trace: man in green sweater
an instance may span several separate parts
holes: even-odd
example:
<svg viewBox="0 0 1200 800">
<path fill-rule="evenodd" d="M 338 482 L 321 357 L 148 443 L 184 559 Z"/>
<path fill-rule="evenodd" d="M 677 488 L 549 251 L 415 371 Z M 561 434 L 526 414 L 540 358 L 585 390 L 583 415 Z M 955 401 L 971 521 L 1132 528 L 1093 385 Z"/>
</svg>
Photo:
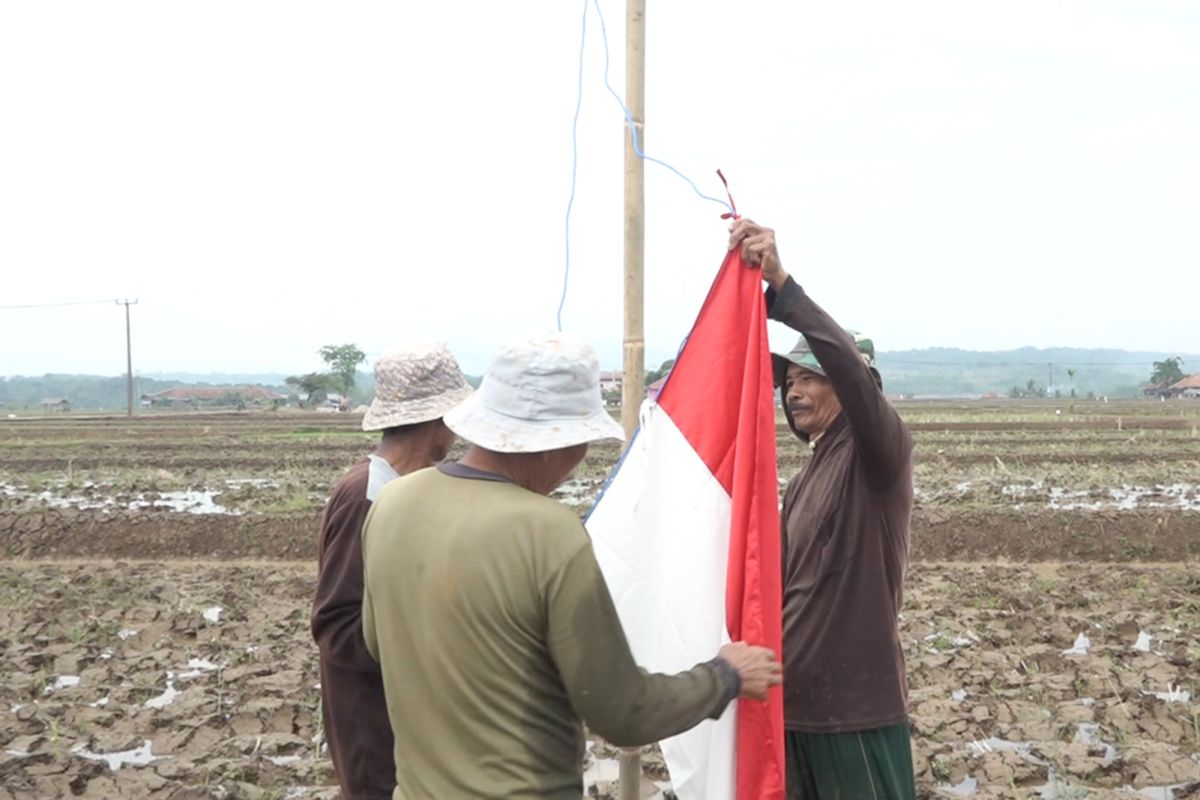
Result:
<svg viewBox="0 0 1200 800">
<path fill-rule="evenodd" d="M 738 696 L 763 700 L 769 686 L 779 683 L 781 669 L 770 650 L 738 643 L 725 646 L 713 659 L 677 675 L 647 674 L 635 665 L 588 536 L 574 511 L 546 497 L 581 463 L 592 440 L 624 438 L 601 400 L 597 359 L 589 346 L 574 337 L 561 334 L 515 341 L 503 347 L 474 395 L 444 417 L 447 425 L 471 445 L 461 462 L 415 472 L 382 489 L 364 528 L 365 584 L 362 626 L 369 651 L 380 661 L 390 719 L 395 734 L 396 800 L 493 797 L 578 800 L 582 792 L 583 725 L 617 746 L 638 746 L 669 737 L 720 714 Z"/>
</svg>

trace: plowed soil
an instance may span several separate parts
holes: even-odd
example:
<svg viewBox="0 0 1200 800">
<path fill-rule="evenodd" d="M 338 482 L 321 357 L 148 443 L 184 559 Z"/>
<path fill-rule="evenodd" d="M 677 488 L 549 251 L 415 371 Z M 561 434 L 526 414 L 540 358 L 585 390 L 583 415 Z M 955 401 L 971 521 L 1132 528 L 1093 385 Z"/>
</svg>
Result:
<svg viewBox="0 0 1200 800">
<path fill-rule="evenodd" d="M 352 415 L 197 414 L 172 416 L 0 420 L 0 800 L 61 797 L 256 800 L 337 797 L 321 731 L 315 649 L 307 627 L 314 582 L 314 542 L 324 495 L 343 469 L 373 446 Z M 1200 480 L 1200 403 L 1080 403 L 899 404 L 914 432 L 918 456 L 910 574 L 900 630 L 908 664 L 917 784 L 922 797 L 1200 798 L 1200 510 L 1194 507 Z M 559 499 L 584 512 L 618 454 L 615 446 L 597 446 Z M 588 796 L 615 797 L 616 751 L 595 741 L 585 763 Z M 645 797 L 670 798 L 670 783 L 660 756 L 649 747 L 643 754 Z M 808 451 L 779 425 L 780 475 L 785 479 L 802 467 Z M 214 501 L 207 508 L 170 511 L 152 506 L 172 492 L 197 492 Z"/>
</svg>

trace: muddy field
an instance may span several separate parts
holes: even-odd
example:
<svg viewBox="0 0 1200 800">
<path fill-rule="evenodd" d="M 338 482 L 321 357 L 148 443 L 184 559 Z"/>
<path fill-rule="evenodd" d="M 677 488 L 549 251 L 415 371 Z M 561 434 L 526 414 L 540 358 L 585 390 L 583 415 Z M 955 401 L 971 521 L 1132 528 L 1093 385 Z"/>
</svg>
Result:
<svg viewBox="0 0 1200 800">
<path fill-rule="evenodd" d="M 350 415 L 215 415 L 0 421 L 0 797 L 316 798 L 337 796 L 322 743 L 314 649 L 307 628 L 315 529 L 328 487 L 346 466 L 373 446 Z M 912 565 L 901 630 L 908 658 L 919 787 L 927 797 L 1200 797 L 1200 464 L 1200 403 L 1079 404 L 901 404 L 919 446 Z M 597 447 L 559 498 L 585 513 L 616 456 L 614 447 Z M 589 792 L 604 797 L 617 773 L 611 751 L 598 743 L 589 757 Z M 794 474 L 807 452 L 780 427 L 781 476 Z M 645 759 L 647 791 L 670 792 L 661 762 L 650 752 Z"/>
</svg>

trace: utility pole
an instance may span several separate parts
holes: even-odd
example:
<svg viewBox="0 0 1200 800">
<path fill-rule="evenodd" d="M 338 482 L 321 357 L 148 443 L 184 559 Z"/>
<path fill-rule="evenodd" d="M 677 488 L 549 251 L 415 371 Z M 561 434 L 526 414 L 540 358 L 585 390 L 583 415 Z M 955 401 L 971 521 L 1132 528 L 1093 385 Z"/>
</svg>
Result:
<svg viewBox="0 0 1200 800">
<path fill-rule="evenodd" d="M 634 148 L 634 129 L 643 152 L 645 148 L 644 90 L 645 86 L 645 0 L 626 0 L 626 104 L 632 123 L 625 126 L 624 289 L 624 346 L 622 396 L 622 422 L 627 442 L 631 442 L 638 425 L 640 410 L 645 395 L 644 286 L 644 163 Z M 639 749 L 622 749 L 619 758 L 618 788 L 620 800 L 639 800 L 641 769 Z"/>
<path fill-rule="evenodd" d="M 125 306 L 126 335 L 127 349 L 127 416 L 131 418 L 134 414 L 134 401 L 131 344 L 130 306 L 138 303 L 137 299 L 130 300 L 126 299 L 124 300 L 115 300 L 116 304 Z"/>
<path fill-rule="evenodd" d="M 1052 362 L 1048 364 L 1048 377 L 1047 392 L 1047 396 L 1050 396 L 1053 390 L 1053 366 Z"/>
</svg>

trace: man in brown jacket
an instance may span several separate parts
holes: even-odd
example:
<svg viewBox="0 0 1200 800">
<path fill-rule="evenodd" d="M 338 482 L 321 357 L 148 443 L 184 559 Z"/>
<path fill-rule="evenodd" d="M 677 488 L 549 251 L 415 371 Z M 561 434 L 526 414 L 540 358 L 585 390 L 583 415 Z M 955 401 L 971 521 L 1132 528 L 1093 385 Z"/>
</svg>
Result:
<svg viewBox="0 0 1200 800">
<path fill-rule="evenodd" d="M 453 356 L 440 344 L 414 344 L 384 354 L 375 366 L 376 395 L 361 425 L 365 431 L 383 431 L 380 445 L 372 455 L 354 465 L 333 489 L 324 516 L 318 542 L 318 575 L 311 630 L 318 645 L 325 736 L 344 800 L 384 800 L 391 797 L 395 781 L 393 741 L 378 663 L 369 655 L 362 634 L 363 562 L 360 535 L 371 504 L 387 482 L 443 460 L 456 437 L 442 422 L 442 416 L 471 392 Z"/>
<path fill-rule="evenodd" d="M 740 246 L 746 263 L 761 265 L 770 317 L 803 334 L 789 354 L 773 358 L 789 427 L 813 449 L 808 463 L 788 484 L 782 506 L 784 587 L 783 634 L 785 719 L 789 798 L 856 800 L 860 798 L 915 798 L 904 661 L 897 627 L 907 560 L 912 499 L 912 439 L 906 426 L 884 396 L 871 340 L 843 329 L 782 269 L 772 230 L 741 219 L 731 229 L 730 249 Z"/>
</svg>

